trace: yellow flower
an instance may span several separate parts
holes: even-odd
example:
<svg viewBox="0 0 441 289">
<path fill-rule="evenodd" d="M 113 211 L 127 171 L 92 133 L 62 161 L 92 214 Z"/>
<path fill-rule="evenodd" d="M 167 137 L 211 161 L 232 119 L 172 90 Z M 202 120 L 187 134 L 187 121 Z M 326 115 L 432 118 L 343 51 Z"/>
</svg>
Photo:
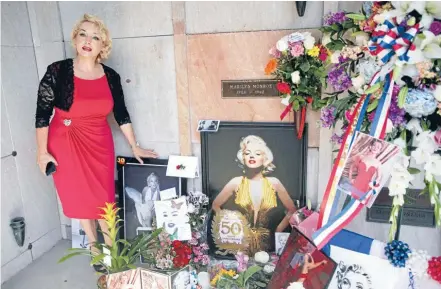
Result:
<svg viewBox="0 0 441 289">
<path fill-rule="evenodd" d="M 307 53 L 309 56 L 316 57 L 318 56 L 320 52 L 320 49 L 317 45 L 315 46 L 311 49 L 307 51 Z"/>
</svg>

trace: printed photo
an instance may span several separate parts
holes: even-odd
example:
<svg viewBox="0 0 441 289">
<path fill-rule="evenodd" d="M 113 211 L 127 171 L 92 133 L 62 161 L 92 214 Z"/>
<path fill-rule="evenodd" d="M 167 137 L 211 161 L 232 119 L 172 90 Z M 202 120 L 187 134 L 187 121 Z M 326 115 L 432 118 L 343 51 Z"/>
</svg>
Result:
<svg viewBox="0 0 441 289">
<path fill-rule="evenodd" d="M 186 269 L 184 269 L 175 274 L 174 275 L 172 278 L 172 289 L 180 289 L 189 288 L 190 280 L 190 274 L 188 268 Z"/>
<path fill-rule="evenodd" d="M 143 269 L 141 269 L 141 277 L 142 289 L 167 289 L 169 288 L 168 281 L 169 277 L 167 275 L 156 273 L 152 271 Z"/>
<path fill-rule="evenodd" d="M 354 142 L 349 153 L 348 159 L 345 164 L 343 173 L 338 185 L 338 189 L 358 200 L 365 202 L 370 209 L 375 199 L 389 178 L 393 164 L 400 151 L 399 147 L 395 145 L 363 133 L 357 132 Z"/>
<path fill-rule="evenodd" d="M 164 228 L 171 237 L 172 240 L 188 240 L 192 239 L 191 226 L 189 223 L 188 211 L 186 199 L 185 197 L 181 197 L 176 199 L 161 201 L 155 201 L 155 209 L 157 224 L 157 228 Z"/>
<path fill-rule="evenodd" d="M 209 132 L 214 132 L 218 131 L 218 129 L 220 121 L 218 120 L 200 120 L 198 124 L 198 129 L 196 130 L 200 132 L 204 131 Z"/>
<path fill-rule="evenodd" d="M 331 281 L 329 288 L 348 289 L 366 289 L 389 288 L 398 288 L 397 285 L 400 279 L 408 279 L 407 270 L 403 268 L 397 268 L 390 264 L 388 260 L 374 256 L 360 253 L 331 245 L 330 257 L 339 265 Z"/>
<path fill-rule="evenodd" d="M 135 269 L 133 270 L 129 270 L 122 272 L 109 275 L 109 277 L 107 281 L 107 288 L 110 289 L 136 289 L 140 288 L 140 271 L 139 269 Z"/>
<path fill-rule="evenodd" d="M 326 289 L 331 280 L 337 265 L 332 259 L 328 257 L 319 250 L 302 234 L 295 228 L 293 228 L 277 264 L 271 280 L 267 288 L 274 289 L 287 288 L 292 283 L 299 283 L 306 289 Z"/>
<path fill-rule="evenodd" d="M 252 255 L 259 251 L 275 252 L 275 232 L 290 232 L 289 218 L 291 213 L 296 209 L 295 203 L 297 199 L 303 207 L 305 200 L 304 196 L 306 168 L 307 135 L 302 141 L 297 139 L 294 125 L 276 123 L 234 123 L 222 122 L 216 134 L 202 133 L 203 190 L 207 192 L 214 214 L 210 217 L 208 239 L 209 244 L 212 254 L 230 258 L 239 250 L 243 251 L 242 244 L 238 244 L 235 250 L 232 245 L 224 249 L 218 242 L 219 229 L 225 232 L 233 230 L 215 225 L 222 210 L 234 211 L 242 215 L 245 220 L 244 224 L 229 224 L 236 226 L 231 229 L 238 229 L 249 226 L 248 235 L 242 239 L 248 241 L 246 253 Z"/>
<path fill-rule="evenodd" d="M 290 235 L 290 233 L 275 233 L 275 240 L 276 254 L 280 256 Z"/>
<path fill-rule="evenodd" d="M 186 194 L 186 188 L 185 179 L 181 178 L 166 176 L 167 165 L 168 161 L 159 159 L 144 159 L 144 164 L 140 164 L 136 159 L 130 158 L 124 158 L 124 162 L 118 162 L 118 175 L 121 187 L 119 191 L 120 193 L 119 200 L 121 211 L 121 217 L 124 221 L 124 238 L 129 239 L 136 237 L 138 230 L 151 230 L 155 215 L 154 202 L 160 200 L 160 192 L 169 189 L 175 188 L 178 196 Z"/>
</svg>

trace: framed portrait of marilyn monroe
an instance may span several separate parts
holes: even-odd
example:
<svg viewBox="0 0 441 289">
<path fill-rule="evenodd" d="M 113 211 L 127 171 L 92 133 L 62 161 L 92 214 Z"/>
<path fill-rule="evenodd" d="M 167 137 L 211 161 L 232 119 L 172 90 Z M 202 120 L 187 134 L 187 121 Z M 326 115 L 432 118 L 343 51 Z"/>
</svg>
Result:
<svg viewBox="0 0 441 289">
<path fill-rule="evenodd" d="M 275 252 L 275 232 L 290 232 L 289 219 L 290 214 L 296 209 L 294 204 L 298 201 L 302 207 L 305 202 L 307 147 L 307 126 L 305 130 L 305 135 L 300 141 L 297 137 L 295 125 L 290 123 L 232 122 L 221 122 L 217 132 L 201 132 L 202 166 L 202 176 L 203 190 L 210 199 L 210 206 L 212 213 L 208 222 L 208 243 L 210 247 L 210 253 L 217 256 L 230 258 L 239 250 L 251 255 L 259 251 Z"/>
</svg>

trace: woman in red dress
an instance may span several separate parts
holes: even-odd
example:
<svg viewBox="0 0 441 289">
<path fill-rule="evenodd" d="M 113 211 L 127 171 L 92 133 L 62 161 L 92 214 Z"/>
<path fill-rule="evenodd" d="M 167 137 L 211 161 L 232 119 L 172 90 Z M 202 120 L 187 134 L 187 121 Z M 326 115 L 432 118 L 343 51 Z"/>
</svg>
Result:
<svg viewBox="0 0 441 289">
<path fill-rule="evenodd" d="M 141 157 L 158 157 L 154 151 L 140 148 L 136 142 L 130 118 L 125 105 L 123 92 L 119 74 L 100 62 L 108 57 L 111 49 L 111 40 L 107 29 L 100 19 L 86 14 L 72 30 L 72 43 L 77 53 L 76 58 L 59 61 L 50 65 L 40 83 L 38 94 L 36 117 L 37 153 L 37 163 L 44 174 L 48 163 L 52 162 L 57 166 L 53 178 L 65 215 L 70 218 L 79 219 L 94 252 L 99 253 L 93 243 L 97 240 L 95 223 L 96 219 L 104 232 L 108 231 L 106 224 L 98 214 L 102 213 L 99 208 L 104 207 L 106 202 L 115 202 L 114 170 L 115 154 L 111 129 L 106 118 L 112 111 L 116 120 L 132 149 L 134 156 L 142 163 Z M 105 234 L 105 242 L 110 245 L 110 241 Z M 54 110 L 54 115 L 51 121 L 49 120 Z"/>
</svg>

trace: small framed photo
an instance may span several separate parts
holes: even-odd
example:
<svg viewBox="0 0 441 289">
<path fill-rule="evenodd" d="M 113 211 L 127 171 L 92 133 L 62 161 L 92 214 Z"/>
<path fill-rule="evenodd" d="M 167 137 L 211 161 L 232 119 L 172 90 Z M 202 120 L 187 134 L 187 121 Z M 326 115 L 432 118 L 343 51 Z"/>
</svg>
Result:
<svg viewBox="0 0 441 289">
<path fill-rule="evenodd" d="M 275 235 L 275 244 L 276 254 L 280 256 L 290 235 L 290 233 L 284 233 L 276 232 Z"/>
<path fill-rule="evenodd" d="M 217 132 L 218 130 L 220 121 L 218 120 L 200 120 L 198 123 L 198 127 L 197 131 L 200 132 Z"/>
<path fill-rule="evenodd" d="M 164 159 L 143 159 L 144 164 L 140 164 L 135 158 L 117 156 L 117 163 L 119 186 L 119 197 L 120 217 L 124 220 L 123 227 L 121 231 L 122 238 L 129 239 L 135 238 L 138 232 L 151 230 L 156 219 L 154 206 L 154 202 L 160 200 L 161 192 L 170 189 L 174 188 L 178 197 L 186 194 L 186 178 L 170 177 L 166 175 L 168 160 Z"/>
</svg>

